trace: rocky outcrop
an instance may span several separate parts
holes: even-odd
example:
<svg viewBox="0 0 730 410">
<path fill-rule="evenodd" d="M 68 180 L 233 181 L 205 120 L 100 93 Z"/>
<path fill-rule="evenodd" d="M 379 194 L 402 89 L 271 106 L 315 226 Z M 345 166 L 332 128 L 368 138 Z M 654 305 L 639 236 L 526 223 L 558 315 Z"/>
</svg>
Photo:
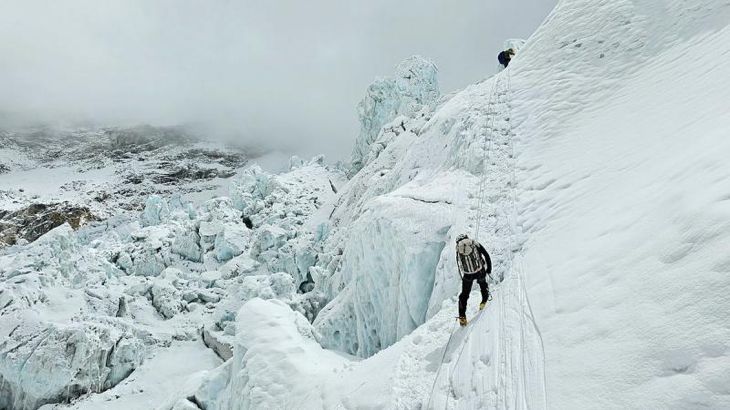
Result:
<svg viewBox="0 0 730 410">
<path fill-rule="evenodd" d="M 46 204 L 41 203 L 33 204 L 16 211 L 6 211 L 0 210 L 0 248 L 6 246 L 13 245 L 21 241 L 32 242 L 51 230 L 65 223 L 69 224 L 74 230 L 87 223 L 97 219 L 87 207 L 74 205 L 67 202 Z"/>
<path fill-rule="evenodd" d="M 191 134 L 178 127 L 154 127 L 147 125 L 139 125 L 139 126 L 123 128 L 110 128 L 105 130 L 105 134 L 109 140 L 112 149 L 116 149 L 134 153 L 153 150 L 170 144 L 191 143 L 194 139 Z"/>
</svg>

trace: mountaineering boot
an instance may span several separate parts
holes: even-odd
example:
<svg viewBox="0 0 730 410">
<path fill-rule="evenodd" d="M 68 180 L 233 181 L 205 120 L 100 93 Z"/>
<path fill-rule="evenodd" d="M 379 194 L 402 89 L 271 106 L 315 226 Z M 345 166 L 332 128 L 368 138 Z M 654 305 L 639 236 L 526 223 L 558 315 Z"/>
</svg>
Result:
<svg viewBox="0 0 730 410">
<path fill-rule="evenodd" d="M 466 317 L 460 316 L 462 317 L 458 317 L 459 323 L 461 326 L 465 326 L 467 325 L 467 321 Z"/>
<path fill-rule="evenodd" d="M 486 307 L 486 302 L 481 302 L 479 306 L 480 311 L 481 310 L 484 309 L 485 305 Z"/>
</svg>

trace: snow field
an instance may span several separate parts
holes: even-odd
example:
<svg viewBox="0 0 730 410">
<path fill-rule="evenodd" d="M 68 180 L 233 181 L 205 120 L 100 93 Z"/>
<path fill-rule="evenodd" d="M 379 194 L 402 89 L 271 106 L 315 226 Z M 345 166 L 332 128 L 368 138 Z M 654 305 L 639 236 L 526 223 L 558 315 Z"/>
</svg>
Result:
<svg viewBox="0 0 730 410">
<path fill-rule="evenodd" d="M 728 241 L 727 165 L 729 118 L 726 105 L 730 90 L 727 67 L 730 6 L 725 2 L 702 1 L 657 3 L 646 1 L 599 2 L 589 11 L 581 2 L 563 1 L 512 64 L 514 114 L 517 134 L 518 207 L 526 241 L 524 253 L 525 284 L 545 343 L 545 368 L 549 407 L 577 409 L 635 408 L 726 408 L 729 366 L 724 340 L 728 340 L 727 293 L 726 245 Z"/>
</svg>

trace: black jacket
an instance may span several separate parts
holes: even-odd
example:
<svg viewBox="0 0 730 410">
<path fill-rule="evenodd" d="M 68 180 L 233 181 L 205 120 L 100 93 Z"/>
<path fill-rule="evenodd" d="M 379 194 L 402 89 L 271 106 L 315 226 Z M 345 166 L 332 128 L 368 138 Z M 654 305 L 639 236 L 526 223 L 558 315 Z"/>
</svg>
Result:
<svg viewBox="0 0 730 410">
<path fill-rule="evenodd" d="M 512 55 L 515 53 L 511 53 L 510 50 L 506 50 L 499 53 L 498 58 L 499 63 L 503 65 L 506 69 L 511 59 Z"/>
<path fill-rule="evenodd" d="M 481 257 L 482 257 L 486 264 L 486 270 L 487 274 L 491 274 L 492 270 L 492 265 L 490 256 L 484 247 L 479 243 L 477 248 L 479 252 Z"/>
</svg>

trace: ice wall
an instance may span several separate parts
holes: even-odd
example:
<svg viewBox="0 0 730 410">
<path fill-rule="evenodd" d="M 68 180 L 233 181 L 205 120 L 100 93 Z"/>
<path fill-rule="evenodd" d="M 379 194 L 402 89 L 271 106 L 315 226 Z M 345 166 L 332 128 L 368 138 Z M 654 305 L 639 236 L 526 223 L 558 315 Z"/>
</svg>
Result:
<svg viewBox="0 0 730 410">
<path fill-rule="evenodd" d="M 66 325 L 48 325 L 39 316 L 27 312 L 16 319 L 7 315 L 0 317 L 0 329 L 11 331 L 0 334 L 4 341 L 0 346 L 0 408 L 17 409 L 34 409 L 43 404 L 68 400 L 86 393 L 99 392 L 114 386 L 126 377 L 143 362 L 145 354 L 145 344 L 132 326 L 119 319 L 81 318 L 78 322 Z"/>
<path fill-rule="evenodd" d="M 394 78 L 379 78 L 368 87 L 366 95 L 358 106 L 358 114 L 360 121 L 360 132 L 356 140 L 351 159 L 350 170 L 350 175 L 357 173 L 364 165 L 372 143 L 376 140 L 384 125 L 401 115 L 412 117 L 425 106 L 436 101 L 440 95 L 438 86 L 436 65 L 428 59 L 418 56 L 413 56 L 396 65 L 396 73 Z"/>
<path fill-rule="evenodd" d="M 345 247 L 340 281 L 346 286 L 319 315 L 314 325 L 323 336 L 323 346 L 367 357 L 391 345 L 412 331 L 425 321 L 433 289 L 436 268 L 450 228 L 452 207 L 448 203 L 428 200 L 413 194 L 407 187 L 369 201 L 365 209 L 349 232 Z"/>
<path fill-rule="evenodd" d="M 314 324 L 322 334 L 324 345 L 339 348 L 351 353 L 368 356 L 393 343 L 423 323 L 440 309 L 442 302 L 458 293 L 459 280 L 452 251 L 448 246 L 459 233 L 474 233 L 480 179 L 484 175 L 487 183 L 495 185 L 510 174 L 510 146 L 500 139 L 498 149 L 491 149 L 486 142 L 498 126 L 507 141 L 509 114 L 495 109 L 497 93 L 503 106 L 505 82 L 500 82 L 502 89 L 498 93 L 494 79 L 476 86 L 472 86 L 435 105 L 433 111 L 425 111 L 413 118 L 399 117 L 384 126 L 372 147 L 364 168 L 343 187 L 330 220 L 332 227 L 315 267 L 315 292 L 321 291 L 329 303 Z M 489 201 L 495 201 L 509 192 L 499 188 L 489 194 Z M 490 248 L 499 255 L 506 254 L 507 245 L 490 243 Z M 414 283 L 427 284 L 427 290 L 415 291 Z M 404 315 L 409 309 L 403 306 L 417 307 L 418 314 Z M 486 164 L 492 168 L 492 175 L 485 175 Z M 492 116 L 500 117 L 499 121 L 490 120 Z M 398 218 L 404 223 L 390 223 Z M 408 255 L 419 255 L 409 261 Z"/>
<path fill-rule="evenodd" d="M 0 256 L 0 394 L 0 408 L 34 409 L 45 403 L 63 401 L 85 393 L 102 391 L 117 384 L 142 363 L 147 345 L 157 342 L 152 336 L 117 316 L 125 316 L 124 294 L 99 288 L 114 269 L 108 262 L 92 258 L 84 250 L 70 226 L 61 225 L 20 251 Z"/>
</svg>

